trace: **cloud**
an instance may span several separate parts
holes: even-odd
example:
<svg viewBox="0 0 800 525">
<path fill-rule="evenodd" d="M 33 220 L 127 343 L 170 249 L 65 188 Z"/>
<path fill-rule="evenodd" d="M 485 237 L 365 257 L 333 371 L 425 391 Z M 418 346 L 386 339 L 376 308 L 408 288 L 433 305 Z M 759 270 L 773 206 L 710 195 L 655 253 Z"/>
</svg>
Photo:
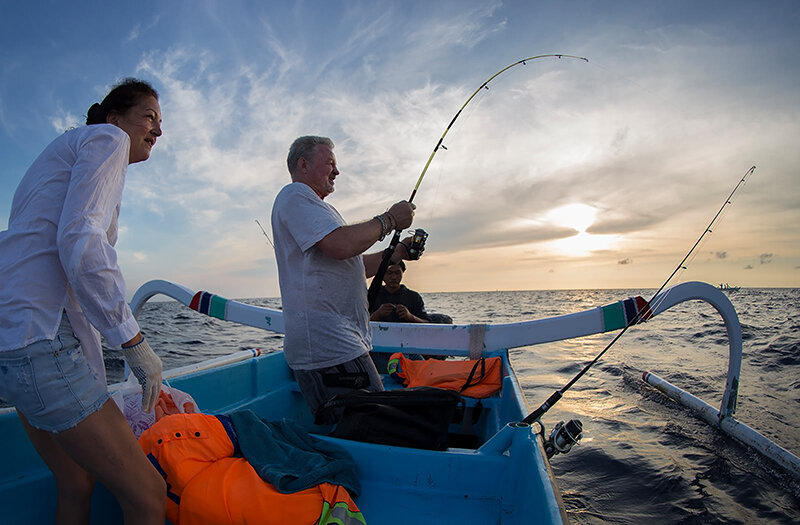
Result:
<svg viewBox="0 0 800 525">
<path fill-rule="evenodd" d="M 61 110 L 57 115 L 50 118 L 50 123 L 52 126 L 58 133 L 62 133 L 67 130 L 83 125 L 86 120 L 70 112 Z"/>
<path fill-rule="evenodd" d="M 619 154 L 624 148 L 627 137 L 629 130 L 628 126 L 618 130 L 611 143 L 611 147 L 615 154 Z"/>
<path fill-rule="evenodd" d="M 278 59 L 278 78 L 282 77 L 295 67 L 299 66 L 302 62 L 302 57 L 290 46 L 281 41 L 269 21 L 266 17 L 259 18 L 263 28 L 262 37 L 268 48 Z"/>
<path fill-rule="evenodd" d="M 164 155 L 169 159 L 147 183 L 130 182 L 132 189 L 158 213 L 167 208 L 179 208 L 194 228 L 204 228 L 209 239 L 222 234 L 224 219 L 234 216 L 241 220 L 264 216 L 279 188 L 288 181 L 283 160 L 290 141 L 302 133 L 321 133 L 333 136 L 342 175 L 330 200 L 350 222 L 366 219 L 407 195 L 443 128 L 475 87 L 462 83 L 410 82 L 374 89 L 383 78 L 414 77 L 436 52 L 416 64 L 370 58 L 369 46 L 385 45 L 394 26 L 386 16 L 364 16 L 363 24 L 356 24 L 367 43 L 356 37 L 325 49 L 313 67 L 304 66 L 303 52 L 262 17 L 264 47 L 254 51 L 260 60 L 220 56 L 198 47 L 173 47 L 167 52 L 155 52 L 143 58 L 139 69 L 160 78 L 166 130 L 153 156 Z M 691 146 L 709 131 L 695 119 L 687 125 L 673 107 L 656 105 L 636 89 L 578 61 L 539 60 L 505 76 L 489 91 L 483 90 L 462 114 L 445 139 L 448 150 L 438 151 L 417 196 L 418 217 L 446 249 L 522 245 L 572 236 L 575 230 L 541 221 L 550 209 L 569 204 L 584 204 L 598 209 L 597 219 L 586 231 L 594 235 L 642 235 L 680 224 L 717 194 L 710 189 L 716 174 L 701 171 L 708 157 L 730 147 L 722 137 L 701 153 Z M 422 44 L 453 48 L 503 30 L 504 21 L 496 19 L 499 2 L 455 17 L 423 23 L 415 32 Z M 300 79 L 308 72 L 312 81 L 329 71 L 336 77 L 315 83 Z M 678 150 L 683 151 L 679 164 L 662 162 Z M 739 128 L 720 123 L 728 137 Z M 344 67 L 343 62 L 350 55 L 364 57 Z M 697 185 L 696 176 L 704 172 L 705 184 Z M 360 21 L 354 10 L 346 16 Z M 409 43 L 403 49 L 414 52 L 414 44 Z"/>
<path fill-rule="evenodd" d="M 452 115 L 441 107 L 457 107 L 469 93 L 461 87 L 447 88 L 427 84 L 410 90 L 395 89 L 375 95 L 327 85 L 309 93 L 295 93 L 289 80 L 268 71 L 248 70 L 240 77 L 222 78 L 215 73 L 217 60 L 211 54 L 176 48 L 167 53 L 147 55 L 142 61 L 139 69 L 160 78 L 166 131 L 153 154 L 167 157 L 157 176 L 144 181 L 130 180 L 130 188 L 157 213 L 177 207 L 194 227 L 202 227 L 212 239 L 221 217 L 234 213 L 260 216 L 282 185 L 289 181 L 283 162 L 291 138 L 313 131 L 333 135 L 342 176 L 337 180 L 337 191 L 329 198 L 351 222 L 373 216 L 377 208 L 386 207 L 409 191 L 421 162 L 420 152 L 429 151 L 437 134 Z M 528 179 L 518 170 L 524 159 L 503 160 L 501 165 L 485 166 L 477 155 L 487 132 L 481 124 L 493 122 L 490 114 L 478 114 L 469 129 L 461 135 L 458 150 L 442 152 L 436 163 L 447 167 L 449 176 L 463 171 L 472 175 L 453 184 L 432 171 L 425 183 L 438 176 L 441 193 L 425 188 L 417 202 L 450 248 L 505 246 L 566 237 L 577 233 L 573 229 L 539 223 L 529 209 L 551 207 L 566 199 L 566 188 Z M 490 173 L 497 168 L 512 175 L 510 181 L 476 178 L 481 172 Z M 473 210 L 465 218 L 464 209 Z M 401 144 L 396 137 L 406 137 Z"/>
<path fill-rule="evenodd" d="M 452 215 L 434 218 L 426 222 L 417 221 L 433 234 L 427 246 L 435 246 L 437 250 L 450 251 L 457 251 L 496 247 L 524 245 L 542 241 L 548 241 L 566 238 L 577 234 L 577 230 L 531 221 L 520 220 L 512 214 L 507 215 L 484 209 L 475 211 L 467 216 Z"/>
<path fill-rule="evenodd" d="M 657 225 L 665 219 L 635 211 L 615 210 L 599 214 L 599 220 L 586 229 L 587 233 L 598 235 L 617 234 L 623 234 L 642 230 Z"/>
<path fill-rule="evenodd" d="M 268 50 L 260 62 L 222 75 L 222 59 L 207 50 L 185 47 L 145 55 L 138 68 L 160 81 L 165 134 L 159 141 L 153 159 L 161 157 L 152 177 L 129 179 L 128 190 L 156 215 L 181 217 L 191 236 L 200 230 L 210 249 L 219 249 L 232 228 L 229 221 L 237 221 L 236 229 L 254 229 L 253 218 L 268 215 L 273 198 L 288 179 L 284 161 L 289 142 L 299 134 L 320 133 L 334 137 L 340 172 L 336 192 L 328 199 L 350 223 L 364 220 L 408 195 L 420 169 L 453 112 L 471 94 L 467 86 L 426 83 L 409 88 L 397 86 L 372 93 L 368 76 L 398 67 L 394 64 L 373 63 L 370 74 L 358 68 L 348 82 L 323 83 L 309 91 L 294 90 L 300 59 L 275 34 L 267 30 Z M 419 208 L 416 224 L 432 233 L 431 245 L 446 252 L 495 247 L 521 246 L 571 237 L 579 233 L 573 228 L 544 221 L 549 209 L 580 203 L 598 209 L 596 221 L 586 231 L 594 235 L 622 235 L 653 231 L 676 220 L 676 212 L 708 198 L 697 188 L 690 194 L 679 190 L 696 175 L 690 167 L 658 166 L 663 142 L 641 148 L 641 124 L 630 118 L 623 124 L 590 105 L 565 114 L 560 108 L 567 107 L 581 78 L 562 60 L 527 66 L 516 81 L 479 96 L 452 127 L 445 141 L 449 149 L 440 150 L 432 162 L 415 201 Z M 358 78 L 367 76 L 367 87 L 358 87 Z M 664 179 L 672 185 L 652 189 Z M 385 30 L 377 20 L 374 33 Z"/>
<path fill-rule="evenodd" d="M 505 19 L 495 22 L 491 20 L 496 10 L 502 6 L 502 2 L 496 1 L 482 3 L 471 9 L 457 10 L 445 19 L 440 17 L 430 17 L 414 31 L 408 34 L 405 42 L 413 47 L 414 43 L 426 43 L 426 48 L 435 54 L 439 49 L 457 46 L 471 49 L 493 33 L 504 30 L 506 23 Z M 437 35 L 433 40 L 430 35 Z"/>
<path fill-rule="evenodd" d="M 131 29 L 126 39 L 128 42 L 138 39 L 141 29 L 141 25 L 139 24 L 135 24 Z"/>
<path fill-rule="evenodd" d="M 139 23 L 134 24 L 134 25 L 129 32 L 126 38 L 126 42 L 131 42 L 139 39 L 142 34 L 150 32 L 159 22 L 161 18 L 162 14 L 158 14 L 154 16 L 152 21 L 143 28 L 141 24 Z"/>
<path fill-rule="evenodd" d="M 742 104 L 743 89 L 721 89 L 702 75 L 710 60 L 697 62 L 696 56 L 716 57 L 737 51 L 718 39 L 671 26 L 644 33 L 601 31 L 581 49 L 619 59 L 619 69 L 636 68 L 635 83 L 606 68 L 574 60 L 541 59 L 506 72 L 475 96 L 448 132 L 415 197 L 418 226 L 430 231 L 429 254 L 505 253 L 506 260 L 536 262 L 540 274 L 558 269 L 557 276 L 587 272 L 589 259 L 614 274 L 627 274 L 689 248 L 731 187 L 733 172 L 766 144 L 776 152 L 789 151 L 786 138 L 798 135 L 796 105 L 781 114 L 779 96 L 757 106 Z M 483 59 L 517 24 L 508 7 L 495 2 L 466 5 L 460 10 L 434 5 L 424 17 L 404 7 L 363 5 L 341 8 L 321 32 L 295 30 L 314 28 L 320 14 L 250 9 L 246 28 L 232 27 L 226 8 L 207 7 L 223 34 L 221 38 L 178 40 L 143 55 L 138 71 L 158 80 L 164 112 L 164 133 L 145 168 L 131 168 L 126 190 L 126 219 L 140 211 L 161 226 L 180 229 L 173 242 L 214 258 L 216 268 L 234 267 L 247 274 L 270 249 L 253 219 L 259 218 L 270 236 L 269 214 L 274 196 L 288 180 L 285 164 L 287 147 L 296 136 L 309 133 L 332 136 L 341 171 L 336 192 L 327 199 L 350 223 L 365 220 L 408 196 L 443 130 L 476 87 L 509 59 Z M 584 238 L 574 227 L 548 220 L 550 210 L 572 205 L 588 206 L 598 211 Z M 798 192 L 787 176 L 766 186 L 787 188 L 775 197 L 757 185 L 753 200 L 782 199 L 785 209 L 796 205 Z M 553 256 L 547 249 L 564 238 L 576 249 Z M 617 236 L 621 243 L 593 248 L 589 241 L 600 236 Z M 726 250 L 709 252 L 721 260 L 743 247 L 725 243 Z M 743 198 L 729 216 L 754 215 Z M 146 31 L 135 25 L 128 36 L 142 41 Z M 782 159 L 781 174 L 793 163 L 777 153 L 767 158 Z M 530 43 L 521 39 L 508 49 L 514 54 Z M 226 243 L 237 235 L 249 241 L 233 247 Z M 581 257 L 583 268 L 564 266 Z M 585 33 L 572 34 L 573 43 L 581 43 Z M 615 54 L 622 44 L 630 45 L 622 56 Z M 614 272 L 615 264 L 631 266 Z"/>
<path fill-rule="evenodd" d="M 760 264 L 767 264 L 771 262 L 773 258 L 773 253 L 763 253 L 759 255 Z"/>
</svg>

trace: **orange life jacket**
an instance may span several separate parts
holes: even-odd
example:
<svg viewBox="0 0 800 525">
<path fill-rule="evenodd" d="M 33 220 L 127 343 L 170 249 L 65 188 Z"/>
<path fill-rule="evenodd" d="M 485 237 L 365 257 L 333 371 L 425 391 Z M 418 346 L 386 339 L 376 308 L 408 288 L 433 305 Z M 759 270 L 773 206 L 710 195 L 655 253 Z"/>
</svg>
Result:
<svg viewBox="0 0 800 525">
<path fill-rule="evenodd" d="M 167 518 L 175 525 L 239 524 L 243 523 L 315 525 L 338 524 L 365 525 L 364 518 L 346 490 L 341 486 L 325 483 L 291 494 L 282 494 L 261 478 L 245 458 L 233 457 L 234 447 L 222 423 L 214 416 L 199 413 L 169 415 L 157 422 L 143 433 L 139 440 L 142 449 L 167 482 Z"/>
<path fill-rule="evenodd" d="M 440 360 L 436 359 L 414 360 L 408 359 L 401 353 L 397 352 L 391 355 L 387 366 L 389 374 L 401 378 L 406 387 L 429 386 L 458 391 L 464 396 L 476 398 L 484 398 L 489 397 L 500 391 L 502 384 L 502 362 L 500 357 L 483 358 L 479 360 Z"/>
</svg>

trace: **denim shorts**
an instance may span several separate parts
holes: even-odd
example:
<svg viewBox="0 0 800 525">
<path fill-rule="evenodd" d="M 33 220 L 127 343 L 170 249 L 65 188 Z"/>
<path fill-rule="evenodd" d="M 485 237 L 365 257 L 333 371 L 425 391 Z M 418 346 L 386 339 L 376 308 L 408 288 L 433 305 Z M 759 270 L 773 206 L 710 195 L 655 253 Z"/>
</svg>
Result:
<svg viewBox="0 0 800 525">
<path fill-rule="evenodd" d="M 20 349 L 0 352 L 0 396 L 15 406 L 33 427 L 53 433 L 58 433 L 73 427 L 101 407 L 109 397 L 107 386 L 94 372 L 86 359 L 79 341 L 74 335 L 65 314 L 54 339 L 39 341 Z"/>
</svg>

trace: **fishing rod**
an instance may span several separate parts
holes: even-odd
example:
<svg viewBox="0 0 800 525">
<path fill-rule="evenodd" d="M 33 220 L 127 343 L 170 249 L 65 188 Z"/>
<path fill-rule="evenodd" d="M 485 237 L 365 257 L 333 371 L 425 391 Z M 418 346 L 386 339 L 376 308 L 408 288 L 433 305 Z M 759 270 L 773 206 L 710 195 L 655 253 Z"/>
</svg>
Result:
<svg viewBox="0 0 800 525">
<path fill-rule="evenodd" d="M 686 269 L 685 263 L 707 234 L 712 232 L 712 227 L 720 216 L 725 208 L 732 203 L 731 199 L 738 189 L 755 170 L 757 166 L 752 166 L 739 181 L 711 221 L 686 255 L 666 280 L 647 303 L 625 326 L 598 355 L 561 389 L 556 391 L 541 405 L 522 420 L 523 423 L 530 424 L 538 420 L 561 399 L 564 393 L 576 383 L 622 336 L 631 326 L 643 320 L 647 320 L 652 314 L 651 303 L 681 269 Z"/>
<path fill-rule="evenodd" d="M 269 236 L 266 232 L 263 227 L 258 220 L 259 219 L 255 219 L 255 221 L 258 225 L 264 235 L 272 248 L 274 249 L 274 245 Z"/>
<path fill-rule="evenodd" d="M 492 80 L 506 71 L 520 64 L 527 66 L 527 62 L 542 58 L 553 57 L 560 59 L 565 58 L 582 60 L 588 62 L 588 58 L 563 54 L 543 54 L 522 59 L 505 67 L 493 75 L 475 90 L 460 108 L 447 126 L 430 155 L 414 187 L 408 202 L 412 203 L 414 198 L 427 171 L 434 157 L 440 148 L 447 149 L 442 143 L 447 134 L 464 109 L 482 89 L 488 90 L 488 85 Z M 378 269 L 370 285 L 368 293 L 368 302 L 370 311 L 374 307 L 383 277 L 390 264 L 390 260 L 399 242 L 401 231 L 396 229 L 388 247 L 384 250 L 382 259 Z"/>
</svg>

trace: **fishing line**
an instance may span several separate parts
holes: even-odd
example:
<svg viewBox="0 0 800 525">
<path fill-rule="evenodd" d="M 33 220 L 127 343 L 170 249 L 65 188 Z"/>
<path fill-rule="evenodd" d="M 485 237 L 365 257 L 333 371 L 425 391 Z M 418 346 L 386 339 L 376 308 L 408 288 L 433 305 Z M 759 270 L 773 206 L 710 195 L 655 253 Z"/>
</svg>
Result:
<svg viewBox="0 0 800 525">
<path fill-rule="evenodd" d="M 712 233 L 711 227 L 716 224 L 720 224 L 728 213 L 731 205 L 734 201 L 734 196 L 741 185 L 746 183 L 747 177 L 753 173 L 756 167 L 752 166 L 745 174 L 731 193 L 714 218 L 707 228 L 684 259 L 679 267 L 670 277 L 667 282 L 677 275 L 686 272 L 700 253 L 696 249 L 704 244 L 708 238 L 705 237 L 705 233 Z M 663 290 L 667 283 L 665 283 L 653 296 L 648 303 L 651 311 L 659 306 L 669 297 L 670 291 L 662 295 L 658 301 L 654 303 L 653 299 Z"/>
<path fill-rule="evenodd" d="M 686 280 L 683 276 L 689 269 L 697 258 L 703 251 L 696 249 L 687 260 L 686 260 L 679 271 L 674 274 L 673 278 L 678 277 L 682 280 Z M 729 212 L 731 205 L 735 200 L 734 198 L 729 198 L 722 212 L 716 219 L 716 224 L 721 224 Z M 663 302 L 667 300 L 671 292 L 671 289 L 665 293 L 660 295 L 658 301 L 654 302 L 652 298 L 649 303 L 650 309 L 653 310 L 659 307 Z M 710 237 L 706 236 L 695 248 L 701 248 L 706 244 Z"/>
<path fill-rule="evenodd" d="M 652 314 L 653 308 L 649 305 L 667 285 L 678 272 L 686 269 L 686 262 L 707 234 L 712 232 L 712 228 L 727 206 L 731 204 L 734 195 L 740 187 L 755 170 L 757 166 L 752 166 L 744 175 L 724 202 L 713 218 L 692 247 L 675 269 L 648 302 L 647 306 L 641 309 L 611 341 L 602 351 L 562 388 L 556 391 L 541 405 L 522 420 L 522 422 L 529 424 L 539 420 L 553 406 L 560 400 L 564 393 L 578 381 L 622 336 L 632 326 L 640 321 L 647 320 Z"/>
<path fill-rule="evenodd" d="M 414 198 L 427 171 L 434 157 L 443 144 L 444 139 L 453 125 L 466 107 L 481 90 L 488 89 L 488 84 L 494 79 L 508 70 L 521 64 L 525 65 L 531 61 L 547 57 L 560 59 L 565 58 L 582 60 L 588 63 L 588 58 L 563 54 L 543 54 L 522 59 L 505 67 L 493 75 L 475 90 L 457 112 L 445 129 L 429 157 L 414 187 L 408 202 L 412 203 Z M 391 257 L 399 242 L 402 231 L 396 230 L 388 247 L 384 250 L 381 262 L 368 290 L 368 300 L 369 310 L 373 308 L 379 291 L 381 287 L 382 280 L 389 265 Z"/>
</svg>

